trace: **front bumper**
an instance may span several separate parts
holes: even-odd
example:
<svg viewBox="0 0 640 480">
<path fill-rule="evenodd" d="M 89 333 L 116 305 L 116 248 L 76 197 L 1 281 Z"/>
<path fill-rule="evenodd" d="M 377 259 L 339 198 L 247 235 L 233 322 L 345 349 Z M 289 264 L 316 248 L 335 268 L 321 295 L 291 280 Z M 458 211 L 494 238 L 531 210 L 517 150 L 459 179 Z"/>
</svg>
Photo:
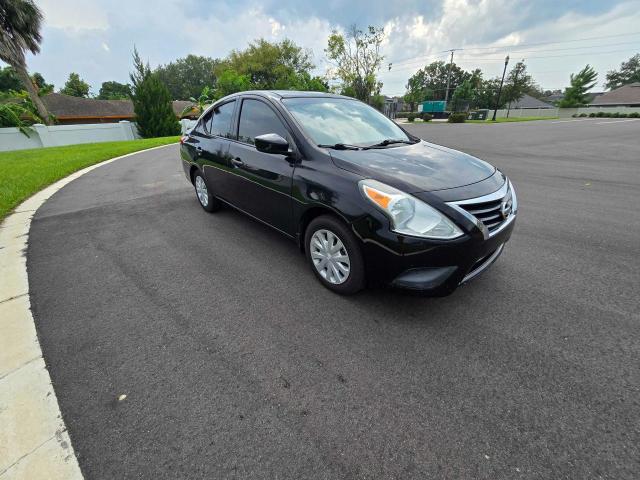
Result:
<svg viewBox="0 0 640 480">
<path fill-rule="evenodd" d="M 446 213 L 464 228 L 465 234 L 460 238 L 448 241 L 439 241 L 402 236 L 391 231 L 385 218 L 380 217 L 354 223 L 354 230 L 362 239 L 368 280 L 374 284 L 389 284 L 394 287 L 416 291 L 431 296 L 443 296 L 451 294 L 459 285 L 471 281 L 490 267 L 501 254 L 510 237 L 516 222 L 517 209 L 511 215 L 498 230 L 490 234 L 482 223 L 472 216 L 463 214 L 454 208 Z"/>
</svg>

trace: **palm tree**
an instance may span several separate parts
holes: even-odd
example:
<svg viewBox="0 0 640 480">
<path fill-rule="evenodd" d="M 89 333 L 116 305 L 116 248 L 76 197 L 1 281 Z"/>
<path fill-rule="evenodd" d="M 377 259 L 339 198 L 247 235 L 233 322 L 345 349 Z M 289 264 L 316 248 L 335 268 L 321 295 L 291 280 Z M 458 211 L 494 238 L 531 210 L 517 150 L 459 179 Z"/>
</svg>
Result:
<svg viewBox="0 0 640 480">
<path fill-rule="evenodd" d="M 41 11 L 35 4 L 33 0 L 0 0 L 0 60 L 12 66 L 17 72 L 40 116 L 47 124 L 51 124 L 49 115 L 27 70 L 25 56 L 26 50 L 36 55 L 40 50 L 40 45 L 41 40 L 40 29 L 43 17 Z"/>
</svg>

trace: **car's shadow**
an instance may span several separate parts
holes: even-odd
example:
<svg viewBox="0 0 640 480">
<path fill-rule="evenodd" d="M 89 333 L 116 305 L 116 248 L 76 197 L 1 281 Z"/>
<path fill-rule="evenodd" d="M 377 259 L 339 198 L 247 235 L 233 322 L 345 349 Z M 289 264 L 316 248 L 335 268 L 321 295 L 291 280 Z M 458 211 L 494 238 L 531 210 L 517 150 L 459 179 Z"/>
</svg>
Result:
<svg viewBox="0 0 640 480">
<path fill-rule="evenodd" d="M 425 319 L 425 315 L 413 316 L 417 312 L 424 313 L 426 309 L 433 314 L 447 311 L 451 306 L 476 302 L 487 296 L 485 291 L 499 275 L 499 262 L 481 276 L 468 284 L 461 286 L 452 294 L 446 297 L 431 297 L 415 292 L 382 286 L 370 286 L 355 295 L 347 296 L 338 295 L 324 288 L 315 277 L 296 242 L 268 226 L 226 205 L 212 216 L 202 211 L 202 216 L 207 229 L 215 230 L 218 234 L 222 232 L 231 239 L 242 238 L 244 248 L 264 258 L 264 262 L 269 262 L 269 269 L 281 282 L 283 292 L 302 292 L 306 295 L 319 296 L 328 301 L 344 303 L 363 311 L 375 311 L 377 316 L 382 315 L 396 321 L 409 321 L 415 318 Z"/>
</svg>

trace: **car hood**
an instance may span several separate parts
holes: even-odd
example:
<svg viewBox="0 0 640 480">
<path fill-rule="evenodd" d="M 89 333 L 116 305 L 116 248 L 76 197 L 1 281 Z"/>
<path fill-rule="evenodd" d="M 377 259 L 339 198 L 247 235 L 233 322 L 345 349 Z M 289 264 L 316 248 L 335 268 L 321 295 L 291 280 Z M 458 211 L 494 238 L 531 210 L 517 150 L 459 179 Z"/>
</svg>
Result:
<svg viewBox="0 0 640 480">
<path fill-rule="evenodd" d="M 414 144 L 367 150 L 331 150 L 331 156 L 336 166 L 367 178 L 372 178 L 410 193 L 434 191 L 455 188 L 479 182 L 493 175 L 496 170 L 492 165 L 472 156 L 449 148 L 422 141 Z"/>
</svg>

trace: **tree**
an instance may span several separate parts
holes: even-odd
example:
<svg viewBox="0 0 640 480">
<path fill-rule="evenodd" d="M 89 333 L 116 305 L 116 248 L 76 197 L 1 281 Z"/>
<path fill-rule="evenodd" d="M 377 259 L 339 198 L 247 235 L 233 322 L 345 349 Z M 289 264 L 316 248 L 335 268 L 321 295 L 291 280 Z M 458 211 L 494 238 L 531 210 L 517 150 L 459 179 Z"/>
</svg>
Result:
<svg viewBox="0 0 640 480">
<path fill-rule="evenodd" d="M 564 98 L 557 104 L 561 108 L 570 108 L 579 107 L 587 104 L 590 98 L 587 92 L 596 85 L 597 79 L 597 74 L 593 68 L 587 64 L 581 71 L 576 74 L 571 74 L 570 79 L 570 86 L 565 89 Z"/>
<path fill-rule="evenodd" d="M 155 70 L 159 77 L 165 83 L 173 100 L 183 100 L 199 96 L 202 90 L 208 86 L 212 88 L 216 86 L 216 78 L 214 71 L 220 60 L 204 56 L 188 55 L 187 57 L 178 59 L 165 65 L 161 65 Z"/>
<path fill-rule="evenodd" d="M 89 96 L 89 92 L 90 88 L 89 84 L 84 81 L 80 78 L 79 74 L 72 72 L 66 82 L 63 88 L 58 92 L 63 94 L 72 96 L 85 98 Z"/>
<path fill-rule="evenodd" d="M 529 92 L 534 84 L 532 76 L 527 73 L 525 62 L 518 62 L 509 73 L 504 85 L 502 95 L 504 98 L 505 103 L 516 102 Z"/>
<path fill-rule="evenodd" d="M 131 97 L 131 86 L 128 84 L 123 84 L 116 81 L 107 81 L 102 83 L 97 99 L 110 100 L 127 99 Z"/>
<path fill-rule="evenodd" d="M 495 106 L 497 95 L 500 86 L 501 78 L 492 78 L 494 79 L 481 80 L 477 88 L 474 90 L 473 103 L 474 108 L 483 109 L 493 109 Z M 501 103 L 497 108 L 504 108 L 505 104 L 504 97 L 501 96 Z"/>
<path fill-rule="evenodd" d="M 340 79 L 343 84 L 343 90 L 349 87 L 354 93 L 354 97 L 369 103 L 373 94 L 379 94 L 382 84 L 377 78 L 378 71 L 384 58 L 380 52 L 381 45 L 384 38 L 384 29 L 379 27 L 371 26 L 364 32 L 358 29 L 356 25 L 352 25 L 344 35 L 334 30 L 328 40 L 328 46 L 325 52 L 328 58 L 335 65 L 331 71 L 331 77 Z"/>
<path fill-rule="evenodd" d="M 51 123 L 49 115 L 27 70 L 25 55 L 26 51 L 36 54 L 40 51 L 40 43 L 42 38 L 40 32 L 43 17 L 41 11 L 35 4 L 33 0 L 1 0 L 0 5 L 0 59 L 14 68 L 27 91 L 40 116 L 46 124 Z"/>
<path fill-rule="evenodd" d="M 19 91 L 23 89 L 23 84 L 18 75 L 16 70 L 12 66 L 7 66 L 0 69 L 0 92 Z"/>
<path fill-rule="evenodd" d="M 219 72 L 217 82 L 217 87 L 214 94 L 214 98 L 218 99 L 230 94 L 251 89 L 251 81 L 248 75 L 241 75 L 233 70 L 230 69 Z"/>
<path fill-rule="evenodd" d="M 39 95 L 41 96 L 53 92 L 54 88 L 54 84 L 48 84 L 40 73 L 34 72 L 31 77 L 33 82 L 39 90 Z"/>
<path fill-rule="evenodd" d="M 326 92 L 329 90 L 329 86 L 325 79 L 317 76 L 311 77 L 309 72 L 304 71 L 297 75 L 293 78 L 290 85 L 287 89 L 297 90 L 302 91 L 309 91 Z"/>
<path fill-rule="evenodd" d="M 471 78 L 474 74 L 465 71 L 453 62 L 449 68 L 449 64 L 442 61 L 435 61 L 419 70 L 411 77 L 410 77 L 406 86 L 407 94 L 417 102 L 428 100 L 444 100 L 446 95 L 447 85 L 447 80 L 449 73 L 449 69 L 451 70 L 450 85 L 449 83 L 450 92 L 454 91 L 462 82 Z"/>
<path fill-rule="evenodd" d="M 286 39 L 274 44 L 261 38 L 249 44 L 247 49 L 241 51 L 233 50 L 227 59 L 221 62 L 215 69 L 218 79 L 226 70 L 234 72 L 236 79 L 243 77 L 249 80 L 252 89 L 291 89 L 308 84 L 311 79 L 309 71 L 314 68 L 311 58 L 311 52 L 298 46 L 290 40 Z"/>
<path fill-rule="evenodd" d="M 468 111 L 469 107 L 473 100 L 474 93 L 474 89 L 471 80 L 465 80 L 457 87 L 453 94 L 451 98 L 449 109 L 454 112 L 461 112 Z"/>
<path fill-rule="evenodd" d="M 627 61 L 622 63 L 619 71 L 614 70 L 610 71 L 606 74 L 606 79 L 605 88 L 610 89 L 615 89 L 628 84 L 636 82 L 640 82 L 640 53 L 633 56 Z"/>
<path fill-rule="evenodd" d="M 156 73 L 152 73 L 148 65 L 142 61 L 134 46 L 134 71 L 130 75 L 133 86 L 132 91 L 132 97 L 138 130 L 141 136 L 145 138 L 179 135 L 180 127 L 172 107 L 172 102 L 170 94 L 167 88 Z"/>
<path fill-rule="evenodd" d="M 193 103 L 193 105 L 189 105 L 183 109 L 181 115 L 186 115 L 192 113 L 194 109 L 195 109 L 198 116 L 202 114 L 207 107 L 212 104 L 215 100 L 214 94 L 213 90 L 209 87 L 205 85 L 200 95 L 197 97 L 192 97 L 188 99 Z"/>
</svg>

